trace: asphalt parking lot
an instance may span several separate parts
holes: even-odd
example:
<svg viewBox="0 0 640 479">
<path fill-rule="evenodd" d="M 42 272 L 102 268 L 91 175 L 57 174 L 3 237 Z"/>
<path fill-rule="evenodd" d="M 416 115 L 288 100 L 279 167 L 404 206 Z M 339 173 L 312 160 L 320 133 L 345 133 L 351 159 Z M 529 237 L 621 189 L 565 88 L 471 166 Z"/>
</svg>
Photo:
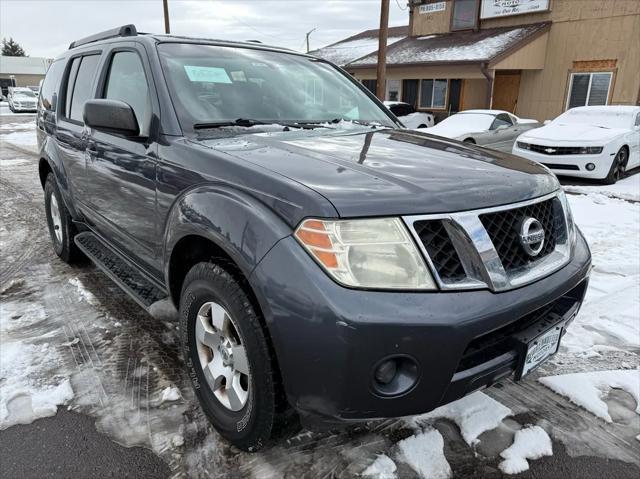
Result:
<svg viewBox="0 0 640 479">
<path fill-rule="evenodd" d="M 37 351 L 15 365 L 19 378 L 7 366 L 0 375 L 2 387 L 0 445 L 0 476 L 11 477 L 360 477 L 382 455 L 391 460 L 396 477 L 428 477 L 430 468 L 421 465 L 432 453 L 427 437 L 443 437 L 440 449 L 455 477 L 503 477 L 501 453 L 510 447 L 518 430 L 537 425 L 551 438 L 553 454 L 528 459 L 529 470 L 511 477 L 640 478 L 640 419 L 637 398 L 622 387 L 603 388 L 601 398 L 612 420 L 607 421 L 541 383 L 539 378 L 596 371 L 638 371 L 640 347 L 632 319 L 640 317 L 638 302 L 627 297 L 636 295 L 640 270 L 638 219 L 640 215 L 640 176 L 635 172 L 614 188 L 604 188 L 594 183 L 565 180 L 578 222 L 592 244 L 594 259 L 593 298 L 588 302 L 561 352 L 524 382 L 509 382 L 478 394 L 469 417 L 459 419 L 451 411 L 434 416 L 376 421 L 339 431 L 322 432 L 298 431 L 258 454 L 245 454 L 225 444 L 208 424 L 195 401 L 178 352 L 175 313 L 170 304 L 162 305 L 151 318 L 91 264 L 72 267 L 59 260 L 50 248 L 33 144 L 33 115 L 8 115 L 0 117 L 0 245 L 1 249 L 0 290 L 3 351 Z M 496 417 L 495 426 L 480 430 L 470 445 L 465 433 L 474 414 Z M 611 318 L 626 318 L 622 332 Z M 502 408 L 510 410 L 504 417 L 496 412 Z M 48 402 L 53 396 L 61 399 L 56 405 Z M 57 414 L 46 414 L 53 407 Z"/>
</svg>

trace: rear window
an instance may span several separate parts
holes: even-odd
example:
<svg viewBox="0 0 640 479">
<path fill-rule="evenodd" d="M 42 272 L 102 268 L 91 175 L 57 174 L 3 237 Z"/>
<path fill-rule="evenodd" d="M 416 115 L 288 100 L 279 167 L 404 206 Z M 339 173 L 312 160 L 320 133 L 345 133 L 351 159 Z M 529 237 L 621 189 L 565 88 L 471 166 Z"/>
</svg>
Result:
<svg viewBox="0 0 640 479">
<path fill-rule="evenodd" d="M 64 61 L 59 60 L 52 63 L 49 68 L 45 77 L 40 93 L 40 104 L 42 108 L 51 111 L 55 110 L 54 100 L 54 96 L 57 92 L 60 78 L 64 68 Z"/>
</svg>

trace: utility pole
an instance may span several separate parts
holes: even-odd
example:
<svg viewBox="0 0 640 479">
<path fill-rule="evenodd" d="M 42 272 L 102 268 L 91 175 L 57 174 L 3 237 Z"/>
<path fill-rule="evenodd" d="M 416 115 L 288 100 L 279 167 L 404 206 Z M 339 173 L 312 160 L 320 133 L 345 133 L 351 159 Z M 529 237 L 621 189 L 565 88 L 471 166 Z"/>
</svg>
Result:
<svg viewBox="0 0 640 479">
<path fill-rule="evenodd" d="M 388 32 L 389 8 L 389 0 L 381 0 L 380 28 L 379 31 L 379 41 L 377 65 L 377 79 L 376 96 L 382 101 L 384 100 L 386 88 L 386 51 Z"/>
<path fill-rule="evenodd" d="M 313 28 L 312 30 L 306 33 L 306 53 L 309 53 L 310 49 L 309 40 L 310 34 L 314 32 L 316 29 L 317 28 Z"/>
<path fill-rule="evenodd" d="M 169 12 L 168 7 L 168 0 L 163 0 L 164 19 L 165 31 L 166 34 L 170 34 Z"/>
</svg>

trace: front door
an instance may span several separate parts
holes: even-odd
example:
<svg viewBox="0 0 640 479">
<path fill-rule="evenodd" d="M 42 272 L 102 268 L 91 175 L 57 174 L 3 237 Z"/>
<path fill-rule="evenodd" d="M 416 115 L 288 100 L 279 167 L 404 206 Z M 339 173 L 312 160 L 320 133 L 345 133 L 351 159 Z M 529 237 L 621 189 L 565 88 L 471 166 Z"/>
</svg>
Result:
<svg viewBox="0 0 640 479">
<path fill-rule="evenodd" d="M 156 232 L 156 148 L 149 131 L 150 120 L 154 107 L 151 100 L 148 78 L 143 61 L 144 56 L 133 46 L 124 48 L 116 47 L 109 54 L 105 65 L 106 75 L 102 75 L 103 82 L 98 91 L 98 97 L 123 101 L 133 108 L 140 127 L 141 136 L 131 137 L 94 130 L 90 131 L 87 150 L 88 156 L 87 173 L 89 194 L 88 199 L 91 212 L 91 220 L 96 230 L 152 274 L 160 270 L 156 250 L 160 240 Z"/>
<path fill-rule="evenodd" d="M 492 109 L 503 110 L 513 113 L 516 112 L 520 83 L 521 74 L 518 70 L 517 72 L 496 72 L 493 85 L 493 98 Z"/>
<path fill-rule="evenodd" d="M 418 94 L 419 80 L 415 79 L 407 79 L 403 80 L 402 87 L 402 101 L 411 105 L 416 109 L 418 106 Z"/>
</svg>

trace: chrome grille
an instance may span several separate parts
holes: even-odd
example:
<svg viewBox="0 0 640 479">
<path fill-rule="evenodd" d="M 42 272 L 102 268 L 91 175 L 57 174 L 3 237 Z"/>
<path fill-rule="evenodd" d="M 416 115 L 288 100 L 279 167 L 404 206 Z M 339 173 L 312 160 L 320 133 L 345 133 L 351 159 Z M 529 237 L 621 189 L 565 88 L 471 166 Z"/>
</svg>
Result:
<svg viewBox="0 0 640 479">
<path fill-rule="evenodd" d="M 443 289 L 471 289 L 488 288 L 494 291 L 504 291 L 532 282 L 559 269 L 569 261 L 569 250 L 567 214 L 556 192 L 536 199 L 506 206 L 457 213 L 408 216 L 403 218 L 426 259 L 439 286 Z M 523 220 L 528 217 L 536 219 L 540 222 L 545 233 L 545 241 L 541 250 L 535 257 L 526 252 L 520 240 L 520 228 Z"/>
</svg>

